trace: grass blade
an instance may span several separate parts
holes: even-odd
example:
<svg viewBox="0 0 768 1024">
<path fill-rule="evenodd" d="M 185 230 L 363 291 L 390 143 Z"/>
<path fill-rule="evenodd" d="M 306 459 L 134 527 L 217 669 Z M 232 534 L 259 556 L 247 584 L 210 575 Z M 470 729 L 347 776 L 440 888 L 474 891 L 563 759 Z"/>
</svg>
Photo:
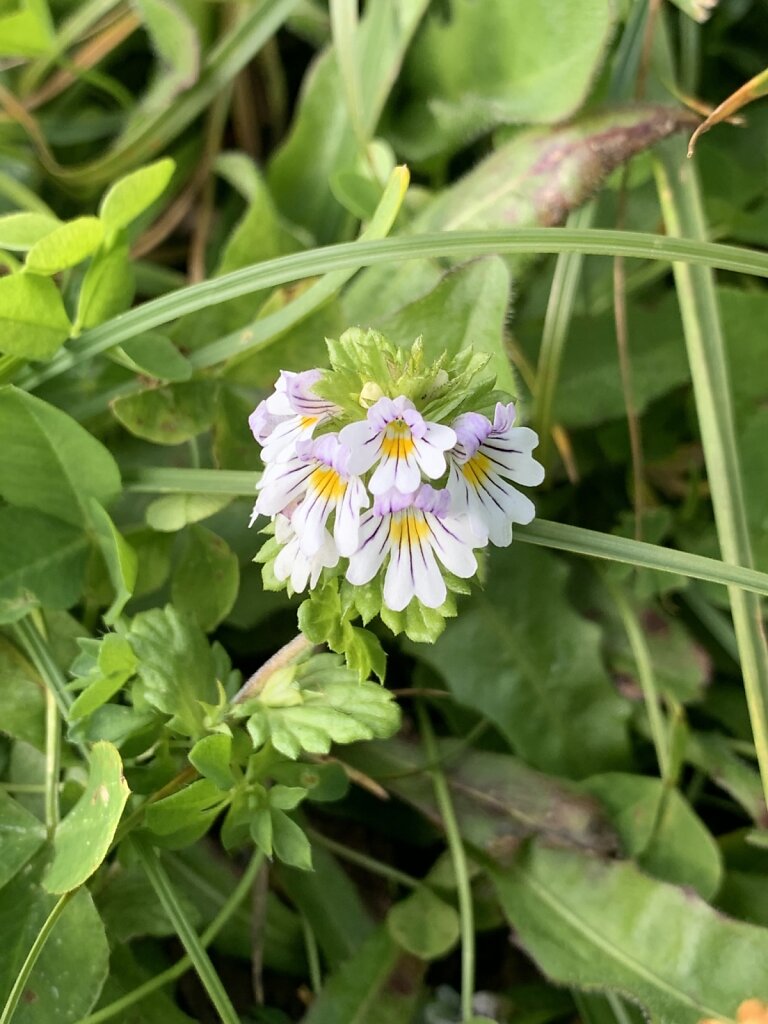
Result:
<svg viewBox="0 0 768 1024">
<path fill-rule="evenodd" d="M 311 250 L 271 260 L 177 290 L 120 315 L 82 334 L 77 345 L 60 351 L 43 367 L 20 374 L 18 386 L 31 389 L 123 342 L 181 316 L 254 291 L 333 271 L 419 258 L 470 258 L 493 253 L 508 254 L 569 252 L 694 263 L 768 278 L 768 253 L 718 243 L 635 232 L 598 229 L 534 228 L 485 231 L 447 232 L 346 243 Z"/>
<path fill-rule="evenodd" d="M 192 927 L 179 901 L 167 875 L 154 849 L 142 840 L 134 839 L 134 847 L 138 853 L 139 859 L 157 897 L 172 923 L 201 981 L 223 1024 L 239 1024 L 239 1018 L 219 977 L 199 937 Z"/>
<path fill-rule="evenodd" d="M 768 595 L 768 574 L 703 556 L 614 535 L 539 519 L 527 526 L 516 528 L 515 536 L 517 540 L 563 551 L 661 571 L 724 585 L 732 585 L 757 594 Z M 137 470 L 126 481 L 126 490 L 145 493 L 211 493 L 253 498 L 258 475 L 247 471 L 145 467 Z"/>
<path fill-rule="evenodd" d="M 745 510 L 739 456 L 735 434 L 728 366 L 712 269 L 675 262 L 674 271 L 718 536 L 724 563 L 749 567 L 752 563 L 751 545 Z M 768 800 L 768 655 L 759 599 L 735 587 L 729 587 L 729 594 L 751 722 L 765 794 Z M 697 240 L 706 238 L 706 227 L 695 166 L 686 160 L 684 148 L 679 142 L 670 142 L 659 148 L 656 164 L 657 183 L 663 214 L 669 233 Z"/>
</svg>

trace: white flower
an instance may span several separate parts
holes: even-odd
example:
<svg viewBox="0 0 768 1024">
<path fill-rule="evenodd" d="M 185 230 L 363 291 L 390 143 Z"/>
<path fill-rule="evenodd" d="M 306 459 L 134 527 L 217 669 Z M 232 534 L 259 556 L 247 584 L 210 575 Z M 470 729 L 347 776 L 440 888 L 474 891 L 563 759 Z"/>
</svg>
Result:
<svg viewBox="0 0 768 1024">
<path fill-rule="evenodd" d="M 424 483 L 414 495 L 406 496 L 394 489 L 376 498 L 373 509 L 363 515 L 360 526 L 360 541 L 358 550 L 351 556 L 346 577 L 354 585 L 363 585 L 372 579 L 389 556 L 383 591 L 384 605 L 395 611 L 402 611 L 414 597 L 430 608 L 439 608 L 446 599 L 447 590 L 437 558 L 448 571 L 462 578 L 471 578 L 477 572 L 477 562 L 471 548 L 481 546 L 477 538 L 471 532 L 468 522 L 446 514 L 450 498 L 446 491 L 438 491 Z"/>
<path fill-rule="evenodd" d="M 530 428 L 514 427 L 515 413 L 514 403 L 497 403 L 493 425 L 486 417 L 476 413 L 467 413 L 460 416 L 452 424 L 459 440 L 449 457 L 450 466 L 447 488 L 451 496 L 451 515 L 467 515 L 475 533 L 498 546 L 511 544 L 513 523 L 527 524 L 535 517 L 535 508 L 530 499 L 515 488 L 510 481 L 527 486 L 539 485 L 544 477 L 544 468 L 530 454 L 538 443 L 538 435 Z"/>
<path fill-rule="evenodd" d="M 249 418 L 249 424 L 254 437 L 262 446 L 262 458 L 265 463 L 288 460 L 296 454 L 296 445 L 299 441 L 309 439 L 318 425 L 335 414 L 338 410 L 334 403 L 325 400 L 314 393 L 313 386 L 322 376 L 322 371 L 316 369 L 298 373 L 282 370 L 273 394 L 259 404 Z"/>
<path fill-rule="evenodd" d="M 328 530 L 324 529 L 322 543 L 318 551 L 310 558 L 301 549 L 298 537 L 294 529 L 290 518 L 282 514 L 277 514 L 275 521 L 275 538 L 283 546 L 274 561 L 273 569 L 275 577 L 281 581 L 290 580 L 290 584 L 294 592 L 299 593 L 305 590 L 308 584 L 311 590 L 316 586 L 323 568 L 333 568 L 338 564 L 339 553 Z"/>
<path fill-rule="evenodd" d="M 254 507 L 251 524 L 258 514 L 274 516 L 299 501 L 291 516 L 291 524 L 303 554 L 312 559 L 323 547 L 327 521 L 332 511 L 336 512 L 333 534 L 340 555 L 349 556 L 357 547 L 361 509 L 370 503 L 362 481 L 348 471 L 349 450 L 341 444 L 337 434 L 327 434 L 314 441 L 302 441 L 297 446 L 297 453 L 293 458 L 267 465 L 258 486 L 260 493 Z"/>
<path fill-rule="evenodd" d="M 431 479 L 438 479 L 446 470 L 445 451 L 453 447 L 457 440 L 455 432 L 449 427 L 426 421 L 416 410 L 412 402 L 403 396 L 393 399 L 382 397 L 368 412 L 366 420 L 350 424 L 341 430 L 339 437 L 351 450 L 349 465 L 350 473 L 362 474 L 380 460 L 368 486 L 374 495 L 382 494 L 393 488 L 404 494 L 413 494 L 421 483 L 421 472 Z"/>
</svg>

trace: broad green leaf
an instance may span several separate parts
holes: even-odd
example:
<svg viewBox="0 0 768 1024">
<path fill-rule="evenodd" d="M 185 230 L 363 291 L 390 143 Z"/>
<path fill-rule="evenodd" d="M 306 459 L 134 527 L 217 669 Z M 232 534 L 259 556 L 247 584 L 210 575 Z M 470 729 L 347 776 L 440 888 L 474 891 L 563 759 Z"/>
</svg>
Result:
<svg viewBox="0 0 768 1024">
<path fill-rule="evenodd" d="M 610 773 L 586 780 L 582 785 L 585 790 L 600 800 L 607 808 L 621 839 L 625 852 L 636 859 L 639 866 L 655 877 L 675 884 L 693 887 L 703 898 L 709 900 L 717 893 L 722 879 L 722 857 L 717 843 L 682 795 L 676 789 L 667 789 L 660 779 L 628 774 Z"/>
<path fill-rule="evenodd" d="M 218 391 L 216 417 L 213 427 L 213 449 L 216 465 L 220 468 L 257 471 L 261 466 L 259 448 L 248 425 L 248 418 L 254 407 L 253 399 L 240 393 L 234 388 L 223 386 Z M 236 370 L 238 377 L 242 364 Z"/>
<path fill-rule="evenodd" d="M 69 337 L 71 327 L 59 291 L 53 282 L 45 278 L 19 273 L 0 278 L 0 350 L 10 355 L 37 360 L 47 359 L 54 354 Z"/>
<path fill-rule="evenodd" d="M 485 0 L 481 5 L 468 0 L 453 0 L 448 20 L 434 12 L 425 22 L 408 54 L 403 72 L 404 104 L 396 129 L 399 147 L 409 159 L 420 160 L 439 152 L 451 152 L 501 124 L 556 123 L 572 116 L 583 102 L 599 69 L 615 23 L 615 6 L 608 0 L 577 0 L 566 5 L 531 4 L 523 0 Z"/>
<path fill-rule="evenodd" d="M 26 270 L 36 274 L 49 276 L 74 266 L 94 253 L 102 241 L 104 230 L 102 223 L 95 217 L 84 216 L 62 224 L 33 245 L 28 253 L 25 265 Z"/>
<path fill-rule="evenodd" d="M 227 795 L 213 782 L 207 779 L 202 779 L 194 782 L 177 793 L 148 805 L 145 814 L 145 821 L 151 831 L 162 836 L 169 836 L 188 829 L 194 832 L 201 828 L 206 831 L 213 819 L 228 801 Z"/>
<path fill-rule="evenodd" d="M 180 92 L 193 86 L 200 73 L 200 44 L 195 28 L 184 7 L 170 0 L 138 0 L 136 4 L 162 66 L 151 88 L 141 102 L 139 116 L 162 109 L 170 103 Z"/>
<path fill-rule="evenodd" d="M 420 231 L 496 227 L 500 224 L 517 227 L 539 224 L 551 226 L 562 222 L 570 211 L 581 205 L 614 169 L 657 142 L 691 125 L 693 118 L 687 111 L 674 107 L 648 104 L 621 108 L 581 117 L 563 126 L 531 129 L 514 134 L 468 174 L 440 193 L 415 220 Z M 510 7 L 517 6 L 526 0 L 511 0 Z"/>
<path fill-rule="evenodd" d="M 12 250 L 28 250 L 37 242 L 49 234 L 60 225 L 59 221 L 52 216 L 35 212 L 20 212 L 7 214 L 0 216 L 0 247 Z M 0 39 L 2 31 L 2 19 L 0 19 Z"/>
<path fill-rule="evenodd" d="M 138 564 L 137 556 L 130 544 L 117 529 L 114 523 L 102 506 L 94 499 L 91 503 L 91 517 L 94 525 L 96 538 L 100 547 L 114 591 L 114 599 L 111 605 L 103 614 L 104 623 L 111 626 L 116 622 L 133 593 L 136 581 Z"/>
<path fill-rule="evenodd" d="M 723 917 L 691 892 L 651 879 L 629 862 L 603 861 L 579 853 L 532 845 L 508 869 L 493 868 L 490 872 L 503 907 L 522 945 L 545 975 L 557 983 L 577 988 L 615 991 L 639 1003 L 661 1024 L 698 1024 L 704 1018 L 716 1018 L 727 1024 L 735 1024 L 737 1006 L 747 997 L 766 995 L 764 965 L 768 950 L 768 931 Z"/>
<path fill-rule="evenodd" d="M 457 699 L 487 716 L 531 766 L 576 778 L 625 766 L 628 757 L 627 736 L 628 703 L 619 697 L 601 662 L 599 626 L 575 613 L 567 598 L 568 568 L 550 554 L 513 543 L 512 547 L 492 553 L 486 586 L 465 603 L 460 616 L 432 647 L 419 648 L 418 654 L 444 676 Z"/>
<path fill-rule="evenodd" d="M 127 531 L 126 538 L 136 552 L 138 560 L 138 569 L 134 595 L 139 597 L 152 593 L 161 587 L 170 574 L 173 537 L 145 527 L 138 527 Z"/>
<path fill-rule="evenodd" d="M 401 948 L 423 960 L 438 959 L 447 954 L 459 939 L 460 926 L 457 910 L 425 887 L 421 887 L 393 907 L 388 913 L 386 921 L 389 932 Z"/>
<path fill-rule="evenodd" d="M 417 336 L 423 336 L 427 361 L 436 360 L 445 351 L 450 357 L 470 346 L 476 351 L 492 356 L 489 368 L 496 374 L 498 387 L 514 396 L 517 390 L 515 379 L 504 345 L 504 335 L 511 285 L 509 272 L 500 257 L 490 257 L 478 261 L 445 276 L 434 289 L 375 326 L 387 337 L 399 344 L 410 345 Z"/>
<path fill-rule="evenodd" d="M 45 707 L 44 684 L 30 663 L 6 637 L 0 635 L 0 731 L 26 742 L 40 750 L 45 749 Z"/>
<path fill-rule="evenodd" d="M 15 874 L 30 861 L 46 840 L 46 829 L 39 820 L 4 791 L 0 789 L 0 889 L 10 882 Z"/>
<path fill-rule="evenodd" d="M 103 861 L 109 849 L 130 792 L 124 778 L 121 758 L 116 748 L 111 743 L 97 742 L 91 750 L 87 785 L 79 801 L 58 826 L 54 838 L 54 857 L 44 877 L 43 885 L 50 893 L 65 893 L 80 886 L 93 874 Z"/>
<path fill-rule="evenodd" d="M 144 873 L 135 865 L 128 866 L 116 863 L 101 883 L 95 895 L 96 904 L 108 933 L 115 942 L 115 949 L 136 938 L 169 936 L 174 934 L 174 928 L 161 905 L 155 899 L 153 890 Z M 201 922 L 201 914 L 185 894 L 179 893 L 179 899 L 189 919 L 198 927 Z"/>
<path fill-rule="evenodd" d="M 129 308 L 134 297 L 135 285 L 135 276 L 127 243 L 123 242 L 95 255 L 87 269 L 80 288 L 78 299 L 76 321 L 79 328 L 90 328 L 110 319 Z"/>
<path fill-rule="evenodd" d="M 169 605 L 164 609 L 156 608 L 139 614 L 133 619 L 128 639 L 139 660 L 139 674 L 144 684 L 146 699 L 153 707 L 173 717 L 177 729 L 193 737 L 202 732 L 204 712 L 200 702 L 216 704 L 216 667 L 211 649 L 204 634 L 192 617 L 181 613 Z"/>
<path fill-rule="evenodd" d="M 82 593 L 87 558 L 88 544 L 86 535 L 76 527 L 33 510 L 8 506 L 0 508 L 0 622 L 14 622 L 38 605 L 53 609 L 65 609 L 74 605 Z M 0 451 L 0 464 L 4 457 Z"/>
<path fill-rule="evenodd" d="M 313 1002 L 308 1012 L 302 1019 L 302 1024 L 338 1024 L 343 1021 L 347 1024 L 399 1024 L 410 1019 L 415 1010 L 425 969 L 423 963 L 400 949 L 383 925 L 370 936 L 344 964 L 326 980 L 321 993 Z"/>
<path fill-rule="evenodd" d="M 104 929 L 89 892 L 84 888 L 74 895 L 56 923 L 38 959 L 13 1017 L 14 1024 L 74 1024 L 90 1012 L 98 997 L 108 973 L 109 948 Z M 38 880 L 41 865 L 36 861 L 24 868 L 13 883 L 0 890 L 0 933 L 3 937 L 3 955 L 0 959 L 0 1004 L 3 1004 L 25 958 L 47 916 L 57 901 L 57 897 L 44 891 Z"/>
<path fill-rule="evenodd" d="M 450 790 L 461 832 L 467 842 L 495 857 L 503 858 L 520 845 L 522 839 L 541 834 L 554 843 L 591 850 L 606 856 L 615 854 L 618 848 L 616 832 L 598 801 L 567 781 L 542 774 L 511 755 L 478 750 L 463 750 L 460 740 L 439 741 L 440 758 Z M 442 827 L 442 819 L 436 803 L 432 781 L 424 771 L 425 755 L 419 744 L 396 738 L 383 743 L 368 743 L 344 751 L 344 760 L 382 784 L 393 794 L 415 807 L 438 828 Z"/>
<path fill-rule="evenodd" d="M 148 506 L 145 514 L 147 523 L 155 530 L 165 533 L 177 532 L 187 525 L 196 523 L 212 516 L 230 504 L 232 500 L 228 495 L 206 494 L 168 494 L 156 499 Z"/>
<path fill-rule="evenodd" d="M 190 751 L 188 756 L 191 763 L 199 771 L 201 775 L 213 782 L 217 787 L 223 790 L 231 789 L 235 782 L 235 778 L 231 768 L 232 752 L 232 738 L 228 735 L 219 733 L 206 736 L 197 741 Z"/>
<path fill-rule="evenodd" d="M 157 968 L 142 962 L 127 943 L 119 942 L 113 945 L 110 957 L 110 972 L 95 1011 L 129 995 L 151 981 L 157 974 Z M 127 1005 L 123 1012 L 110 1017 L 112 1024 L 195 1024 L 194 1019 L 186 1014 L 177 1006 L 173 994 L 160 989 L 143 996 L 139 1002 Z M 142 893 L 145 904 L 151 904 L 156 900 L 151 889 Z M 109 935 L 114 937 L 115 931 L 110 926 L 111 922 L 104 920 Z M 125 906 L 128 913 L 137 911 L 137 906 Z M 155 914 L 164 914 L 161 907 L 155 906 Z M 163 934 L 171 934 L 172 928 L 169 922 L 168 927 L 171 931 Z"/>
<path fill-rule="evenodd" d="M 214 420 L 216 384 L 205 378 L 145 390 L 141 392 L 116 399 L 112 405 L 113 414 L 132 434 L 156 444 L 177 445 L 189 440 L 209 429 Z"/>
<path fill-rule="evenodd" d="M 298 907 L 311 926 L 326 962 L 333 970 L 348 960 L 371 933 L 374 927 L 372 916 L 362 900 L 360 892 L 338 860 L 321 846 L 316 845 L 313 851 L 313 871 L 309 873 L 280 865 L 277 871 L 281 886 L 294 906 Z"/>
<path fill-rule="evenodd" d="M 351 218 L 333 196 L 330 182 L 334 172 L 354 167 L 358 153 L 358 143 L 349 117 L 335 53 L 330 49 L 319 57 L 309 70 L 291 133 L 270 162 L 268 177 L 269 184 L 279 208 L 290 220 L 307 228 L 320 244 L 340 240 Z M 417 26 L 428 5 L 427 0 L 376 0 L 368 4 L 357 35 L 361 84 L 362 118 L 366 134 L 372 136 L 393 83 L 397 80 L 403 58 Z"/>
<path fill-rule="evenodd" d="M 166 336 L 155 332 L 148 332 L 124 343 L 121 347 L 123 355 L 129 359 L 136 371 L 159 380 L 170 382 L 181 382 L 189 380 L 192 375 L 192 366 L 190 362 Z"/>
<path fill-rule="evenodd" d="M 227 616 L 237 597 L 240 573 L 237 557 L 221 537 L 204 527 L 192 524 L 185 534 L 182 548 L 171 578 L 171 594 L 173 602 L 179 610 L 190 614 L 206 632 L 210 632 Z"/>
<path fill-rule="evenodd" d="M 693 119 L 687 111 L 656 105 L 640 105 L 582 117 L 566 125 L 518 131 L 467 174 L 436 194 L 415 217 L 411 229 L 416 232 L 455 231 L 465 228 L 496 230 L 500 224 L 513 228 L 557 225 L 590 197 L 611 171 L 666 136 L 690 125 Z M 348 320 L 368 323 L 380 316 L 388 316 L 435 287 L 443 273 L 435 261 L 403 259 L 399 266 L 373 267 L 361 273 L 345 295 L 345 304 L 351 313 Z M 516 262 L 530 257 L 530 252 L 511 258 Z"/>
<path fill-rule="evenodd" d="M 175 165 L 172 159 L 166 157 L 122 177 L 111 186 L 103 198 L 99 210 L 99 217 L 109 231 L 116 232 L 126 227 L 154 203 L 165 191 L 175 171 Z"/>
<path fill-rule="evenodd" d="M 95 498 L 102 504 L 107 505 L 120 491 L 120 474 L 114 458 L 96 438 L 65 413 L 36 397 L 12 387 L 0 388 L 0 436 L 6 439 L 0 449 L 0 495 L 14 505 L 43 512 L 69 523 L 80 525 L 88 521 L 90 513 L 90 499 Z"/>
</svg>

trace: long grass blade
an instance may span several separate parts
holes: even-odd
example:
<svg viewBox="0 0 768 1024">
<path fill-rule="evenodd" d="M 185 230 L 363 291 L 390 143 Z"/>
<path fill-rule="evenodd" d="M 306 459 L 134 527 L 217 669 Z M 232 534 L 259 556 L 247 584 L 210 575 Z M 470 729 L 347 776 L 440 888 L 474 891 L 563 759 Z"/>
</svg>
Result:
<svg viewBox="0 0 768 1024">
<path fill-rule="evenodd" d="M 256 291 L 332 271 L 419 258 L 470 258 L 493 253 L 506 254 L 575 252 L 666 261 L 678 261 L 768 277 L 768 253 L 717 243 L 636 232 L 596 229 L 534 228 L 491 231 L 445 232 L 339 244 L 276 258 L 157 297 L 82 334 L 77 345 L 60 351 L 47 365 L 21 374 L 16 383 L 29 390 L 139 334 L 206 307 Z"/>
<path fill-rule="evenodd" d="M 713 274 L 711 268 L 675 262 L 674 271 L 718 536 L 724 562 L 749 568 L 752 563 L 751 545 L 745 509 L 739 456 L 734 427 L 729 371 Z M 729 587 L 729 594 L 747 700 L 765 795 L 768 800 L 768 654 L 759 598 L 736 587 Z M 706 225 L 695 166 L 686 159 L 684 147 L 678 142 L 671 142 L 659 148 L 656 166 L 658 189 L 663 214 L 669 233 L 702 241 L 706 236 Z"/>
</svg>

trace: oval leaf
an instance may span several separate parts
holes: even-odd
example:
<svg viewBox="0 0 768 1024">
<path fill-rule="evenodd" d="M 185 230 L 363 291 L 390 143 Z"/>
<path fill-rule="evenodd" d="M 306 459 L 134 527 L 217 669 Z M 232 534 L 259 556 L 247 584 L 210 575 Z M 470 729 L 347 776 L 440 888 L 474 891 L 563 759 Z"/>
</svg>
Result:
<svg viewBox="0 0 768 1024">
<path fill-rule="evenodd" d="M 12 250 L 28 250 L 43 238 L 59 227 L 61 222 L 55 217 L 44 214 L 32 212 L 19 212 L 5 215 L 0 217 L 0 247 Z"/>
<path fill-rule="evenodd" d="M 99 215 L 105 226 L 111 231 L 117 231 L 127 226 L 154 203 L 166 189 L 174 173 L 175 163 L 171 158 L 163 158 L 120 179 L 108 190 L 101 203 Z"/>
<path fill-rule="evenodd" d="M 51 280 L 21 273 L 0 278 L 0 351 L 26 359 L 43 360 L 53 355 L 69 337 L 71 326 L 58 289 Z"/>
<path fill-rule="evenodd" d="M 94 252 L 101 243 L 104 231 L 102 223 L 95 217 L 85 216 L 65 223 L 39 240 L 30 250 L 25 265 L 27 270 L 37 274 L 51 275 L 80 263 Z"/>
<path fill-rule="evenodd" d="M 25 508 L 33 508 L 65 521 L 78 525 L 88 522 L 90 515 L 90 498 L 95 498 L 102 504 L 108 504 L 120 491 L 121 483 L 119 470 L 113 457 L 98 440 L 67 414 L 36 397 L 13 387 L 0 388 L 0 435 L 4 440 L 0 448 L 0 495 L 9 503 Z"/>
<path fill-rule="evenodd" d="M 768 953 L 768 930 L 723 917 L 690 891 L 650 879 L 629 862 L 606 862 L 578 853 L 532 845 L 511 868 L 490 870 L 503 908 L 517 934 L 517 938 L 546 975 L 558 983 L 578 988 L 616 991 L 640 1003 L 660 1024 L 698 1024 L 705 1017 L 733 1023 L 738 1005 L 748 996 L 765 998 L 768 993 L 764 967 Z"/>
<path fill-rule="evenodd" d="M 94 744 L 91 753 L 90 768 L 87 786 L 79 801 L 57 828 L 54 843 L 54 857 L 44 879 L 44 888 L 50 893 L 64 893 L 76 888 L 88 879 L 102 863 L 109 849 L 130 791 L 123 776 L 121 758 L 116 748 L 110 743 L 102 741 Z"/>
</svg>

